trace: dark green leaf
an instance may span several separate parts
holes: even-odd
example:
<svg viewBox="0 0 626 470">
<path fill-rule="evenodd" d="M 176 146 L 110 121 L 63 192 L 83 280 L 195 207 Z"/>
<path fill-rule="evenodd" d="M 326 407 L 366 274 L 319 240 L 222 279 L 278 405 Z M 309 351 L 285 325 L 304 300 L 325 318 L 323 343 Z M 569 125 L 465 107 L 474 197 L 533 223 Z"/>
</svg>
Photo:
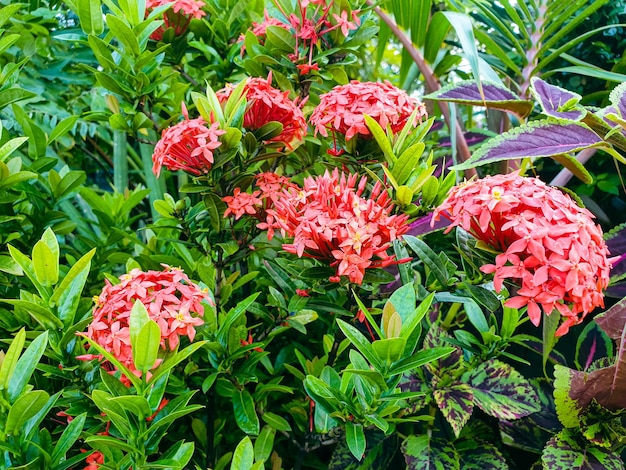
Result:
<svg viewBox="0 0 626 470">
<path fill-rule="evenodd" d="M 236 422 L 240 429 L 247 434 L 255 435 L 259 435 L 260 426 L 259 419 L 256 413 L 254 401 L 250 393 L 245 390 L 235 390 L 232 397 L 233 407 Z"/>
</svg>

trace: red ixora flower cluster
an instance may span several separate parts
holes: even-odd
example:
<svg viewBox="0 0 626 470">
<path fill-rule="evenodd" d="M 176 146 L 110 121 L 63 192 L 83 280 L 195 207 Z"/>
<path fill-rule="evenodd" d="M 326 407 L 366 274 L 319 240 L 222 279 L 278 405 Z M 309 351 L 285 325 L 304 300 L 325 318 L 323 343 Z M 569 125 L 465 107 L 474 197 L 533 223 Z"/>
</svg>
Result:
<svg viewBox="0 0 626 470">
<path fill-rule="evenodd" d="M 214 162 L 213 150 L 222 145 L 218 138 L 226 132 L 219 128 L 219 122 L 207 123 L 203 118 L 189 119 L 187 110 L 183 103 L 182 112 L 185 119 L 181 122 L 164 130 L 160 139 L 156 144 L 152 158 L 153 162 L 153 172 L 158 177 L 163 166 L 172 171 L 183 170 L 197 176 L 208 173 Z"/>
<path fill-rule="evenodd" d="M 260 23 L 253 22 L 251 32 L 258 38 L 260 43 L 264 43 L 268 26 L 276 26 L 284 29 L 292 33 L 296 40 L 294 52 L 287 57 L 296 65 L 300 75 L 306 75 L 312 70 L 319 70 L 318 64 L 313 62 L 313 53 L 320 44 L 329 46 L 331 41 L 327 34 L 335 30 L 340 30 L 343 37 L 347 38 L 351 30 L 356 30 L 360 24 L 359 10 L 348 11 L 341 9 L 341 3 L 333 0 L 297 0 L 297 5 L 295 13 L 287 13 L 278 1 L 273 2 L 282 17 L 281 19 L 273 18 L 265 9 L 264 16 L 264 21 Z M 238 41 L 243 42 L 245 36 L 242 35 Z M 242 54 L 246 50 L 242 47 Z"/>
<path fill-rule="evenodd" d="M 272 225 L 273 217 L 267 214 L 267 209 L 272 208 L 284 190 L 291 188 L 298 188 L 298 186 L 290 182 L 289 178 L 270 172 L 266 172 L 255 175 L 255 186 L 259 189 L 253 190 L 253 193 L 241 192 L 241 188 L 235 188 L 232 196 L 223 197 L 222 200 L 228 205 L 223 217 L 234 215 L 236 220 L 246 214 L 254 216 L 260 221 L 265 221 L 269 218 L 268 230 L 270 238 L 274 235 Z"/>
<path fill-rule="evenodd" d="M 304 139 L 307 133 L 307 125 L 302 111 L 295 101 L 288 98 L 289 92 L 271 87 L 271 74 L 267 79 L 259 78 L 247 78 L 244 90 L 247 101 L 247 105 L 244 117 L 243 127 L 247 130 L 252 131 L 260 128 L 270 122 L 275 121 L 283 124 L 283 129 L 280 134 L 269 139 L 270 142 L 279 142 L 283 144 L 290 150 L 295 149 Z M 230 96 L 234 88 L 231 84 L 216 93 L 220 102 L 225 103 Z"/>
<path fill-rule="evenodd" d="M 494 274 L 494 286 L 497 292 L 501 291 L 504 279 L 514 279 L 519 287 L 514 296 L 507 300 L 505 305 L 514 308 L 526 307 L 532 324 L 539 326 L 542 311 L 549 316 L 556 308 L 565 319 L 556 332 L 557 337 L 566 334 L 570 327 L 581 322 L 585 315 L 598 306 L 603 307 L 603 290 L 608 285 L 611 266 L 601 228 L 593 222 L 593 215 L 587 210 L 578 206 L 568 195 L 536 178 L 523 177 L 516 173 L 492 176 L 462 184 L 453 189 L 445 202 L 434 211 L 433 221 L 443 216 L 452 222 L 451 227 L 459 226 L 490 247 L 501 252 L 495 259 L 495 263 L 482 266 L 481 271 Z"/>
<path fill-rule="evenodd" d="M 161 349 L 166 350 L 173 350 L 179 345 L 179 336 L 187 336 L 192 342 L 195 336 L 195 327 L 203 324 L 202 318 L 204 311 L 203 300 L 212 303 L 209 293 L 190 281 L 181 269 L 166 267 L 165 271 L 142 271 L 135 269 L 120 277 L 120 283 L 113 285 L 107 279 L 101 294 L 94 299 L 96 303 L 93 310 L 93 319 L 87 330 L 86 336 L 92 339 L 112 354 L 123 364 L 139 376 L 140 372 L 136 370 L 133 361 L 129 325 L 130 313 L 136 301 L 142 302 L 146 308 L 151 319 L 158 323 L 161 333 Z M 93 355 L 80 356 L 81 359 L 94 359 Z"/>
<path fill-rule="evenodd" d="M 417 126 L 423 119 L 427 118 L 427 113 L 424 105 L 416 99 L 409 97 L 406 92 L 397 88 L 388 82 L 361 82 L 353 80 L 349 84 L 335 87 L 331 91 L 320 96 L 320 103 L 315 109 L 310 118 L 311 123 L 315 129 L 315 134 L 319 133 L 324 136 L 328 136 L 328 130 L 345 135 L 345 139 L 349 140 L 356 136 L 370 138 L 371 134 L 362 115 L 366 114 L 373 118 L 384 129 L 390 126 L 393 131 L 397 132 L 403 128 L 415 110 L 418 109 L 412 126 Z"/>
<path fill-rule="evenodd" d="M 289 182 L 280 192 L 272 192 L 272 207 L 265 210 L 266 220 L 256 227 L 268 230 L 268 239 L 272 238 L 275 230 L 280 230 L 281 234 L 293 238 L 293 242 L 282 245 L 286 251 L 297 255 L 326 261 L 336 270 L 330 281 L 339 282 L 341 276 L 347 276 L 350 282 L 361 284 L 367 268 L 385 267 L 400 262 L 385 252 L 393 241 L 408 231 L 407 215 L 392 215 L 393 202 L 379 181 L 375 184 L 368 199 L 363 196 L 367 183 L 367 177 L 360 178 L 357 174 L 340 174 L 336 168 L 331 175 L 328 171 L 322 176 L 305 178 L 303 188 Z"/>
<path fill-rule="evenodd" d="M 205 5 L 204 0 L 146 0 L 146 7 L 147 15 L 151 10 L 164 5 L 172 4 L 171 8 L 165 12 L 163 18 L 164 24 L 151 34 L 150 38 L 157 41 L 161 40 L 166 29 L 173 28 L 175 36 L 179 36 L 185 33 L 192 18 L 201 18 L 207 14 L 202 9 Z"/>
</svg>

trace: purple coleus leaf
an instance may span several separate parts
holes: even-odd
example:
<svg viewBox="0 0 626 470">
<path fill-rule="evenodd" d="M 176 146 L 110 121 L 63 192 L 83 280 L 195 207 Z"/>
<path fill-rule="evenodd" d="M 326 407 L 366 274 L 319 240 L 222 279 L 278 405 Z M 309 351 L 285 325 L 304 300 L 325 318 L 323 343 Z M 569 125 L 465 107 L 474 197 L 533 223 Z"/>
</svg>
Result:
<svg viewBox="0 0 626 470">
<path fill-rule="evenodd" d="M 462 82 L 451 84 L 423 98 L 427 99 L 453 102 L 478 106 L 484 106 L 495 109 L 512 112 L 521 118 L 524 118 L 529 115 L 533 108 L 533 102 L 519 98 L 517 95 L 502 85 L 490 82 L 482 82 L 482 95 L 476 81 L 462 81 Z"/>
<path fill-rule="evenodd" d="M 461 431 L 470 418 L 473 408 L 473 395 L 471 387 L 466 383 L 456 382 L 448 385 L 445 389 L 437 389 L 433 391 L 433 397 L 436 403 L 446 420 L 451 426 L 456 437 L 458 437 Z"/>
<path fill-rule="evenodd" d="M 493 359 L 480 363 L 474 370 L 464 373 L 462 380 L 471 387 L 474 397 L 474 403 L 487 414 L 500 419 L 510 420 L 517 419 L 535 412 L 539 411 L 540 407 L 537 393 L 532 386 L 521 374 L 506 363 Z"/>
<path fill-rule="evenodd" d="M 541 106 L 544 114 L 557 118 L 578 121 L 582 119 L 586 114 L 586 110 L 577 104 L 582 97 L 578 94 L 548 83 L 537 77 L 531 78 L 531 90 Z"/>
<path fill-rule="evenodd" d="M 565 429 L 548 441 L 542 453 L 542 464 L 544 469 L 574 469 L 597 470 L 624 470 L 624 464 L 619 455 L 607 449 L 597 446 L 590 445 L 580 446 L 576 433 Z"/>
<path fill-rule="evenodd" d="M 463 163 L 452 167 L 453 170 L 463 170 L 490 163 L 532 157 L 551 157 L 561 163 L 583 181 L 591 182 L 591 177 L 575 158 L 563 156 L 588 148 L 599 147 L 606 145 L 602 139 L 586 125 L 577 122 L 563 121 L 550 118 L 545 120 L 533 121 L 493 138 L 479 148 L 470 159 Z"/>
</svg>

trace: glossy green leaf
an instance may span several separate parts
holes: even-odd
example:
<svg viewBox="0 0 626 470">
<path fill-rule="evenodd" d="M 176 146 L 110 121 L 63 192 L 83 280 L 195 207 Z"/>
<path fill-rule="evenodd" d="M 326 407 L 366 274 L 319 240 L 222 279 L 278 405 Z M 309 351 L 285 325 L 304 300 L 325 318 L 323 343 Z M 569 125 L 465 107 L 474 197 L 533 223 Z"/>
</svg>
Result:
<svg viewBox="0 0 626 470">
<path fill-rule="evenodd" d="M 35 338 L 19 358 L 12 373 L 9 377 L 7 390 L 10 403 L 13 403 L 24 391 L 30 379 L 46 349 L 48 342 L 48 332 L 44 331 Z"/>
<path fill-rule="evenodd" d="M 19 137 L 12 139 L 3 144 L 0 148 L 0 162 L 4 162 L 11 154 L 27 141 L 28 141 L 28 137 Z"/>
<path fill-rule="evenodd" d="M 365 451 L 366 447 L 366 441 L 363 426 L 349 421 L 345 423 L 346 433 L 346 441 L 349 449 L 354 456 L 357 460 L 361 460 Z"/>
<path fill-rule="evenodd" d="M 145 373 L 151 369 L 155 365 L 158 355 L 161 338 L 161 332 L 157 323 L 153 320 L 150 320 L 140 329 L 138 338 L 132 347 L 133 361 L 137 370 Z"/>
<path fill-rule="evenodd" d="M 7 299 L 2 302 L 8 303 L 16 307 L 24 309 L 36 321 L 45 328 L 50 329 L 59 329 L 63 328 L 63 324 L 48 307 L 44 307 L 37 303 L 25 300 L 21 300 Z"/>
<path fill-rule="evenodd" d="M 374 341 L 371 345 L 374 352 L 381 360 L 388 368 L 393 363 L 401 359 L 406 345 L 406 339 L 399 337 L 394 338 L 388 338 Z"/>
<path fill-rule="evenodd" d="M 53 142 L 67 133 L 72 129 L 80 116 L 74 115 L 66 118 L 61 121 L 55 126 L 48 139 L 48 146 Z"/>
<path fill-rule="evenodd" d="M 55 256 L 50 247 L 40 240 L 34 245 L 32 254 L 33 268 L 38 281 L 44 286 L 49 288 L 58 282 L 59 273 L 58 254 Z"/>
<path fill-rule="evenodd" d="M 34 390 L 20 396 L 11 407 L 8 413 L 4 429 L 7 435 L 11 435 L 15 433 L 19 433 L 24 423 L 37 414 L 47 403 L 50 397 L 48 393 L 42 390 Z"/>
<path fill-rule="evenodd" d="M 33 98 L 37 96 L 36 93 L 16 87 L 13 87 L 0 91 L 0 109 L 5 107 L 10 104 L 18 102 L 24 100 Z"/>
<path fill-rule="evenodd" d="M 270 426 L 264 426 L 261 431 L 254 443 L 254 459 L 257 461 L 269 461 L 270 456 L 272 452 L 276 433 L 276 429 Z"/>
<path fill-rule="evenodd" d="M 78 14 L 82 30 L 88 34 L 100 35 L 104 31 L 104 26 L 101 7 L 101 0 L 75 0 L 78 8 Z"/>
<path fill-rule="evenodd" d="M 23 327 L 15 336 L 6 352 L 0 367 L 0 390 L 6 390 L 8 387 L 13 375 L 14 370 L 21 354 L 25 341 L 26 333 Z"/>
<path fill-rule="evenodd" d="M 398 375 L 418 368 L 424 365 L 446 356 L 453 352 L 455 348 L 449 347 L 437 347 L 417 352 L 412 356 L 396 363 L 393 368 L 388 371 L 388 375 Z"/>
<path fill-rule="evenodd" d="M 246 390 L 235 390 L 232 397 L 233 407 L 236 422 L 242 431 L 243 431 L 247 434 L 255 435 L 259 435 L 260 425 L 259 419 L 256 413 L 254 401 L 251 394 Z"/>
<path fill-rule="evenodd" d="M 38 280 L 33 268 L 33 264 L 30 258 L 29 258 L 11 245 L 8 245 L 9 254 L 13 259 L 22 269 L 24 273 L 34 285 L 38 292 L 41 297 L 45 298 L 49 297 L 48 291 L 42 285 Z"/>
<path fill-rule="evenodd" d="M 375 119 L 366 114 L 363 115 L 366 124 L 382 151 L 388 164 L 394 165 L 397 159 L 393 152 L 391 144 L 389 141 L 385 132 Z"/>
<path fill-rule="evenodd" d="M 291 427 L 288 421 L 284 418 L 274 413 L 270 412 L 264 412 L 261 416 L 263 421 L 275 429 L 279 431 L 284 431 L 286 432 L 291 431 Z"/>
<path fill-rule="evenodd" d="M 153 413 L 146 398 L 142 396 L 126 395 L 124 396 L 114 397 L 110 397 L 107 402 L 107 406 L 119 406 L 125 410 L 130 412 L 142 420 L 151 416 Z"/>
<path fill-rule="evenodd" d="M 86 420 L 87 413 L 86 412 L 72 418 L 72 420 L 63 431 L 63 432 L 57 441 L 51 456 L 51 462 L 55 465 L 66 459 L 66 455 L 67 453 L 77 441 L 81 434 Z"/>
<path fill-rule="evenodd" d="M 361 333 L 353 326 L 340 319 L 337 319 L 337 323 L 344 334 L 359 351 L 377 370 L 381 370 L 383 368 L 383 364 L 374 350 L 371 344 L 362 333 Z"/>
<path fill-rule="evenodd" d="M 466 60 L 468 60 L 473 75 L 478 84 L 481 95 L 482 95 L 482 90 L 481 79 L 479 69 L 479 58 L 475 40 L 471 18 L 467 15 L 459 12 L 444 11 L 443 14 L 455 30 L 460 42 L 465 55 Z"/>
<path fill-rule="evenodd" d="M 138 57 L 141 52 L 137 38 L 132 29 L 122 20 L 111 14 L 106 14 L 106 20 L 107 24 L 117 40 L 122 43 L 126 52 Z"/>
<path fill-rule="evenodd" d="M 66 326 L 73 322 L 77 311 L 83 289 L 89 273 L 91 265 L 91 260 L 95 253 L 95 248 L 84 255 L 73 265 L 65 276 L 58 285 L 50 298 L 50 306 L 56 305 L 59 318 Z"/>
<path fill-rule="evenodd" d="M 407 181 L 412 173 L 417 167 L 425 148 L 425 144 L 423 142 L 419 142 L 411 146 L 404 151 L 393 165 L 391 170 L 392 174 L 399 185 L 404 185 Z"/>
<path fill-rule="evenodd" d="M 448 284 L 448 273 L 440 258 L 435 253 L 427 244 L 420 239 L 410 235 L 405 235 L 403 238 L 407 244 L 418 256 L 433 274 L 442 287 L 446 287 Z"/>
<path fill-rule="evenodd" d="M 247 436 L 240 441 L 235 450 L 231 464 L 230 470 L 250 470 L 253 464 L 254 460 L 254 450 L 253 445 L 249 437 Z"/>
</svg>

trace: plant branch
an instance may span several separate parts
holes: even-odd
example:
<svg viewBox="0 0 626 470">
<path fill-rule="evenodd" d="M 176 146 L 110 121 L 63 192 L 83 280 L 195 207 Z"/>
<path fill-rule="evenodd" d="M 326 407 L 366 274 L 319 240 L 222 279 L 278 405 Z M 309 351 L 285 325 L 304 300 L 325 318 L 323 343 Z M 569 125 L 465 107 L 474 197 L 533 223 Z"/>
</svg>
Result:
<svg viewBox="0 0 626 470">
<path fill-rule="evenodd" d="M 412 42 L 410 38 L 404 33 L 391 17 L 374 4 L 372 0 L 366 0 L 367 5 L 373 7 L 374 11 L 380 18 L 391 30 L 411 57 L 424 77 L 425 86 L 428 93 L 435 92 L 442 87 L 433 72 Z M 450 130 L 454 129 L 456 137 L 456 145 L 460 161 L 463 162 L 469 159 L 471 155 L 469 147 L 458 122 L 453 123 L 451 119 L 449 107 L 447 103 L 443 102 L 438 102 L 439 106 L 444 119 L 447 125 Z M 476 170 L 472 168 L 465 171 L 466 178 L 469 178 L 477 175 Z"/>
</svg>

